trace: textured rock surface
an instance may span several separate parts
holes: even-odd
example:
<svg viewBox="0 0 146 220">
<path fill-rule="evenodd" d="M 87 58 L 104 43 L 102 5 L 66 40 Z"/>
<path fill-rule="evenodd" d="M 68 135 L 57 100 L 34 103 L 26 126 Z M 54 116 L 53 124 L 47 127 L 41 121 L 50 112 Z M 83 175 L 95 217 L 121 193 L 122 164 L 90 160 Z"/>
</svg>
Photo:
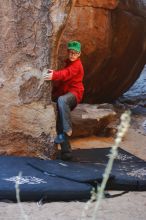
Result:
<svg viewBox="0 0 146 220">
<path fill-rule="evenodd" d="M 138 77 L 146 61 L 146 0 L 118 0 L 106 0 L 102 1 L 98 0 L 91 1 L 87 0 L 77 0 L 65 30 L 61 41 L 59 53 L 61 62 L 59 64 L 60 67 L 66 55 L 64 49 L 66 41 L 74 39 L 82 42 L 82 58 L 85 71 L 85 76 L 84 80 L 85 88 L 85 94 L 84 101 L 89 103 L 108 102 L 115 99 L 125 92 L 135 81 Z"/>
<path fill-rule="evenodd" d="M 54 1 L 42 0 L 34 0 L 30 1 L 22 0 L 9 0 L 4 1 L 0 0 L 0 84 L 0 137 L 0 154 L 38 155 L 45 155 L 45 154 L 53 156 L 53 150 L 52 140 L 55 134 L 55 115 L 53 106 L 51 103 L 51 83 L 43 83 L 41 79 L 41 70 L 45 67 L 55 68 L 55 66 L 58 44 L 61 35 L 74 2 L 69 0 L 63 1 L 58 0 Z"/>
<path fill-rule="evenodd" d="M 72 137 L 85 137 L 93 135 L 100 135 L 104 136 L 111 135 L 115 135 L 117 129 L 116 129 L 118 121 L 116 116 L 116 112 L 114 110 L 112 105 L 108 104 L 91 105 L 89 104 L 79 104 L 72 112 L 73 133 Z"/>
<path fill-rule="evenodd" d="M 38 155 L 43 156 L 47 154 L 53 157 L 54 151 L 52 143 L 55 133 L 55 115 L 53 106 L 51 102 L 51 83 L 43 83 L 41 76 L 41 72 L 44 67 L 55 68 L 59 49 L 60 65 L 65 57 L 65 45 L 67 40 L 75 39 L 81 41 L 83 45 L 83 51 L 82 56 L 85 69 L 85 94 L 84 101 L 92 103 L 109 101 L 121 95 L 137 78 L 145 62 L 146 54 L 146 32 L 145 28 L 146 16 L 146 1 L 130 0 L 121 1 L 113 0 L 63 0 L 31 0 L 9 0 L 4 1 L 0 0 L 0 98 L 0 154 Z M 71 11 L 71 16 L 68 24 L 66 23 Z M 59 47 L 60 39 L 61 43 Z"/>
<path fill-rule="evenodd" d="M 146 64 L 139 78 L 138 79 L 130 89 L 125 93 L 124 93 L 122 97 L 120 97 L 119 101 L 123 103 L 128 103 L 134 105 L 141 105 L 146 107 Z"/>
</svg>

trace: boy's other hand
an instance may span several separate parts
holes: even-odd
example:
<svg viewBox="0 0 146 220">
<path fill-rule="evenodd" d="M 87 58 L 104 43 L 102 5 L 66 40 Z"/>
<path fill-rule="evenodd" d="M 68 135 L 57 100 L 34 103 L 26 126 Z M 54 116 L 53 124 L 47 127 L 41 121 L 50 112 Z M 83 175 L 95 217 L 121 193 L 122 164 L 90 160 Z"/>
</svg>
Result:
<svg viewBox="0 0 146 220">
<path fill-rule="evenodd" d="M 43 71 L 43 77 L 45 81 L 49 81 L 52 80 L 53 74 L 53 70 L 49 69 L 47 71 Z"/>
</svg>

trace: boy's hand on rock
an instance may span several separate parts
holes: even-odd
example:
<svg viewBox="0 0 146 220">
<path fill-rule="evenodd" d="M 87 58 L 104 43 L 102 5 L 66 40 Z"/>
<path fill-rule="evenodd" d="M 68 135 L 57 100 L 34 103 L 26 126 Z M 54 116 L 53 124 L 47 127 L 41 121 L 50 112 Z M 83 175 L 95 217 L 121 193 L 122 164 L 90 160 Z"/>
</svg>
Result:
<svg viewBox="0 0 146 220">
<path fill-rule="evenodd" d="M 44 70 L 43 72 L 43 76 L 44 80 L 48 81 L 52 80 L 53 74 L 53 70 L 49 69 L 50 70 Z"/>
</svg>

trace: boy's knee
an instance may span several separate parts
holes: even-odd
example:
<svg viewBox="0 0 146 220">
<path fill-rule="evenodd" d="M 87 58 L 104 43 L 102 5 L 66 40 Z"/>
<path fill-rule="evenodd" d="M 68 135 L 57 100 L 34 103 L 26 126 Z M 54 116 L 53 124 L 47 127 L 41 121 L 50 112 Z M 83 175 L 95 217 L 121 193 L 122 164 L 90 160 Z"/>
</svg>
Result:
<svg viewBox="0 0 146 220">
<path fill-rule="evenodd" d="M 66 101 L 64 97 L 62 96 L 59 97 L 57 102 L 59 106 L 60 106 L 64 105 Z"/>
</svg>

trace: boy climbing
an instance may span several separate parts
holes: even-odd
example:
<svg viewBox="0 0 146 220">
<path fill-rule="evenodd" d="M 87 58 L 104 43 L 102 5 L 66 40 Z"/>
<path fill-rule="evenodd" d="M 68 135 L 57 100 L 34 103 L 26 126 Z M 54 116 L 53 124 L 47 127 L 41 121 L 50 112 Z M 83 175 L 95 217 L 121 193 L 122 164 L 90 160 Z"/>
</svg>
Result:
<svg viewBox="0 0 146 220">
<path fill-rule="evenodd" d="M 61 159 L 65 160 L 69 160 L 72 159 L 72 152 L 71 147 L 69 142 L 69 138 L 72 134 L 72 129 L 71 116 L 70 112 L 75 108 L 77 104 L 81 102 L 83 96 L 84 88 L 82 81 L 83 80 L 84 72 L 82 64 L 80 59 L 81 51 L 81 44 L 77 41 L 71 41 L 67 43 L 68 54 L 68 58 L 66 61 L 66 66 L 64 69 L 58 70 L 57 71 L 49 69 L 47 73 L 44 74 L 44 80 L 52 80 L 53 82 L 53 89 L 52 93 L 53 101 L 57 102 L 57 113 L 58 111 L 57 118 L 56 128 L 57 130 L 57 136 L 54 141 L 56 144 L 60 144 L 61 146 Z"/>
</svg>

